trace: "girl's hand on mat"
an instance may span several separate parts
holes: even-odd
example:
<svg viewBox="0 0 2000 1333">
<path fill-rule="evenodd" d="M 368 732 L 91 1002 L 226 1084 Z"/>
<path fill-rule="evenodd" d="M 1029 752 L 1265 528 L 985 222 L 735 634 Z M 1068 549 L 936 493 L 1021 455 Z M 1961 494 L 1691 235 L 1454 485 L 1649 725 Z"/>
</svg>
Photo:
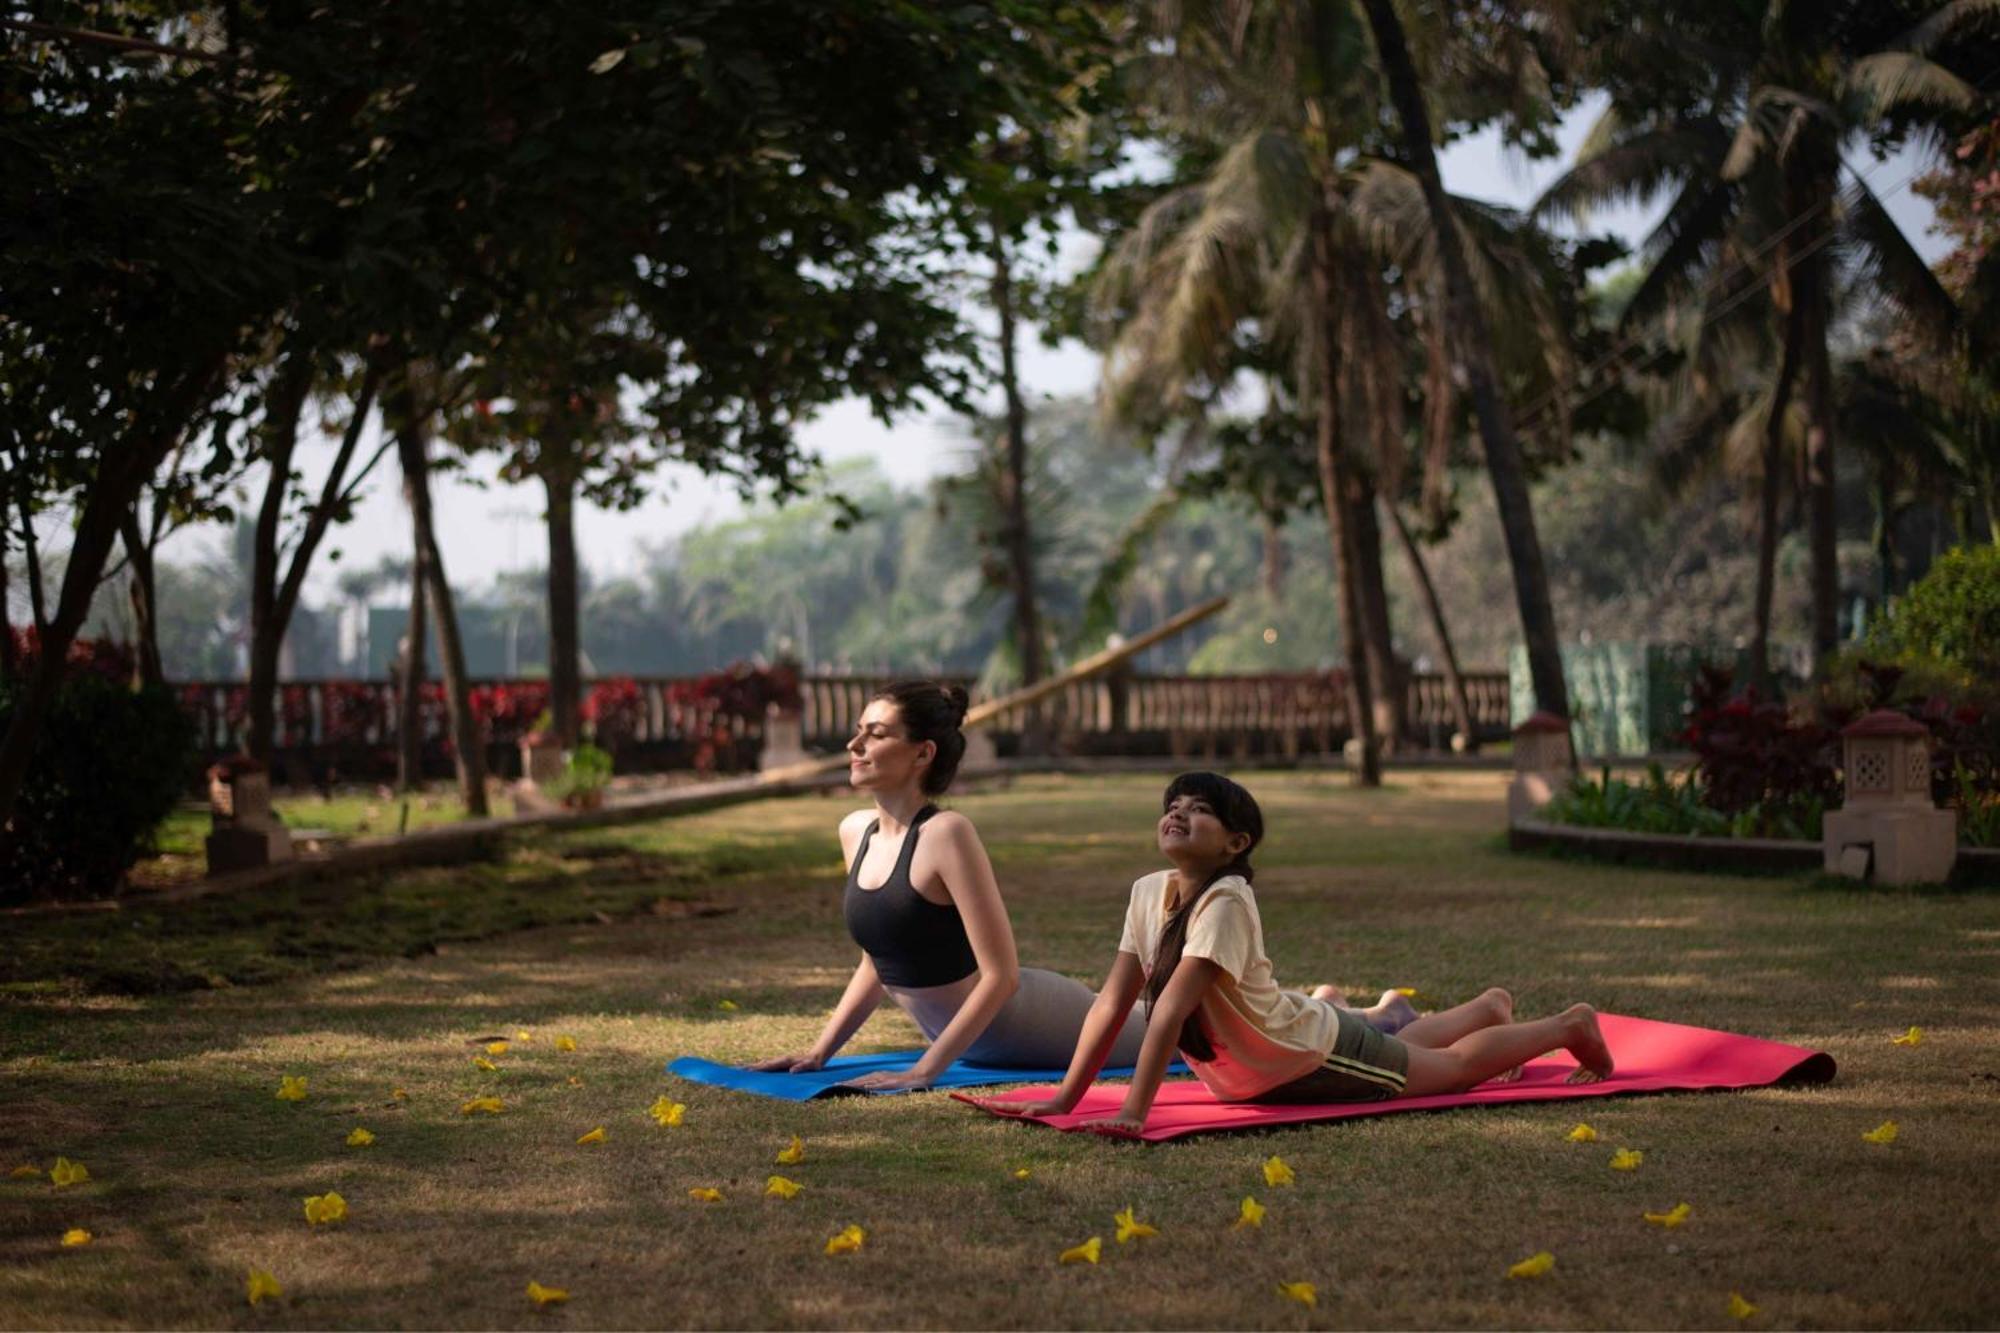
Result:
<svg viewBox="0 0 2000 1333">
<path fill-rule="evenodd" d="M 1133 1117 L 1122 1115 L 1084 1122 L 1076 1128 L 1110 1138 L 1136 1140 L 1140 1138 L 1144 1127 L 1144 1117 Z"/>
<path fill-rule="evenodd" d="M 1059 1099 L 1049 1099 L 1034 1101 L 1009 1101 L 995 1096 L 972 1099 L 972 1104 L 997 1115 L 1022 1118 L 1062 1115 L 1070 1112 L 1074 1106 Z"/>
<path fill-rule="evenodd" d="M 845 1081 L 841 1086 L 867 1090 L 925 1089 L 932 1085 L 933 1078 L 913 1071 L 877 1071 Z"/>
<path fill-rule="evenodd" d="M 785 1055 L 756 1062 L 746 1066 L 749 1070 L 759 1072 L 780 1072 L 801 1073 L 814 1071 L 823 1067 L 825 1060 L 808 1052 Z"/>
</svg>

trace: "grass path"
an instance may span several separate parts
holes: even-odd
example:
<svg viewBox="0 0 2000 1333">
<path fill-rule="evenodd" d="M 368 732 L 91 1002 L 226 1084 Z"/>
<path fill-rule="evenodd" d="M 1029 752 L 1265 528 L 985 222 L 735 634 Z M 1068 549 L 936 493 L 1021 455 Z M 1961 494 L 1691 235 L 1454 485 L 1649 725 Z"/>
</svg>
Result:
<svg viewBox="0 0 2000 1333">
<path fill-rule="evenodd" d="M 1527 1014 L 1586 998 L 1607 1009 L 1743 1031 L 1831 1050 L 1843 1072 L 1826 1088 L 1501 1107 L 1135 1148 L 993 1121 L 938 1095 L 786 1106 L 678 1082 L 661 1069 L 677 1053 L 735 1060 L 807 1043 L 853 962 L 838 916 L 837 799 L 794 799 L 523 847 L 505 865 L 405 876 L 380 896 L 400 909 L 467 891 L 547 897 L 517 919 L 584 918 L 327 972 L 300 966 L 279 982 L 143 999 L 42 982 L 0 989 L 0 1327 L 1719 1327 L 1735 1290 L 1760 1307 L 1746 1327 L 1988 1327 L 2000 1322 L 2000 895 L 1855 892 L 1805 880 L 1702 877 L 1509 856 L 1500 846 L 1501 777 L 1411 774 L 1383 793 L 1355 794 L 1330 775 L 1251 774 L 1272 834 L 1258 857 L 1258 891 L 1281 980 L 1370 990 L 1401 983 L 1446 1003 L 1507 983 Z M 1109 960 L 1130 879 L 1149 868 L 1155 779 L 1035 779 L 961 798 L 992 849 L 1027 962 L 1095 979 Z M 93 1180 L 64 1190 L 3 1172 L 62 1156 L 87 1163 Z M 301 1200 L 334 1189 L 352 1208 L 340 1227 L 308 1227 Z M 851 1050 L 913 1043 L 901 1017 L 877 1016 Z M 1117 1246 L 1111 1214 L 1129 1205 L 1161 1235 Z M 287 1294 L 250 1308 L 243 1277 L 252 1266 L 273 1272 Z M 1506 1267 L 1542 1249 L 1558 1259 L 1546 1278 L 1509 1282 Z M 827 1258 L 824 1241 L 852 1222 L 868 1233 L 860 1253 Z M 663 1093 L 688 1107 L 680 1127 L 659 1127 L 644 1112 Z M 1267 1188 L 1258 1165 L 1275 1152 L 1297 1171 L 1294 1187 Z M 1058 1252 L 1097 1234 L 1102 1264 L 1058 1266 Z M 596 887 L 608 863 L 646 868 L 651 884 Z M 1270 1209 L 1260 1230 L 1230 1229 L 1246 1193 Z M 1671 1233 L 1640 1219 L 1684 1200 L 1693 1216 Z M 523 1293 L 531 1278 L 573 1296 L 539 1311 Z M 1278 1295 L 1279 1281 L 1317 1284 L 1313 1311 Z M 786 1202 L 762 1196 L 776 1171 L 805 1186 Z M 462 1117 L 462 1102 L 500 1096 L 503 1115 Z M 489 1073 L 473 1065 L 492 1036 L 511 1041 Z M 1644 1150 L 1639 1171 L 1606 1169 L 1617 1147 Z M 273 1097 L 285 1075 L 309 1079 L 304 1102 Z M 1901 1137 L 1878 1147 L 1859 1135 L 1893 1117 Z M 796 1168 L 772 1163 L 793 1133 L 807 1145 Z M 1579 1117 L 1597 1127 L 1597 1144 L 1565 1140 Z M 1914 1049 L 1889 1043 L 1913 1023 L 1926 1034 Z M 373 1147 L 344 1146 L 356 1125 L 376 1133 Z M 92 1231 L 88 1246 L 60 1247 L 69 1227 Z"/>
</svg>

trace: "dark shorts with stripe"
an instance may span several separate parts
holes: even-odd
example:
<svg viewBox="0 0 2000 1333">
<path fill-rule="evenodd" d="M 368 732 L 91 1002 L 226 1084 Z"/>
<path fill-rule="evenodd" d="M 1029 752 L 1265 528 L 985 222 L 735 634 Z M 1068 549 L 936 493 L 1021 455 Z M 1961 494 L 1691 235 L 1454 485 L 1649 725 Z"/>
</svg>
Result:
<svg viewBox="0 0 2000 1333">
<path fill-rule="evenodd" d="M 1382 1034 L 1351 1012 L 1344 1010 L 1339 1013 L 1339 1032 L 1336 1044 L 1320 1068 L 1250 1099 L 1257 1103 L 1287 1105 L 1363 1102 L 1388 1099 L 1399 1095 L 1404 1087 L 1408 1064 L 1407 1047 L 1395 1037 Z"/>
</svg>

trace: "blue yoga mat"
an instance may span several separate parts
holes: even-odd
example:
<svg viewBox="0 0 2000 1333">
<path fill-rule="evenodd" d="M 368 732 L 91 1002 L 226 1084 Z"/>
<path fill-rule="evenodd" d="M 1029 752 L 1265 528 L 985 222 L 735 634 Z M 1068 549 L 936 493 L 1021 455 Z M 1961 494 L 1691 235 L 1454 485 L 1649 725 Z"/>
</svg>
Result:
<svg viewBox="0 0 2000 1333">
<path fill-rule="evenodd" d="M 759 1072 L 693 1057 L 680 1057 L 669 1064 L 666 1071 L 693 1081 L 784 1100 L 803 1101 L 826 1096 L 882 1094 L 911 1090 L 899 1089 L 882 1092 L 840 1086 L 847 1080 L 876 1071 L 901 1071 L 912 1067 L 924 1052 L 909 1050 L 872 1055 L 837 1057 L 818 1070 L 802 1073 Z M 933 1089 L 945 1089 L 1060 1081 L 1067 1070 L 1007 1068 L 958 1061 L 931 1085 Z M 1130 1077 L 1131 1067 L 1103 1069 L 1101 1078 Z M 1169 1075 L 1189 1072 L 1178 1060 L 1168 1070 Z"/>
</svg>

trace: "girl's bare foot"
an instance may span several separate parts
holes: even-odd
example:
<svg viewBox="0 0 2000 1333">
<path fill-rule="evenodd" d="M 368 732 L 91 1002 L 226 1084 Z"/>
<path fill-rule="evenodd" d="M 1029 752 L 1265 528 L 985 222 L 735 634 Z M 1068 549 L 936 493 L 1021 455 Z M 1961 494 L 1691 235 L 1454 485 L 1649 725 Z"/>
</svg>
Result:
<svg viewBox="0 0 2000 1333">
<path fill-rule="evenodd" d="M 1408 997 L 1393 988 L 1383 992 L 1376 1006 L 1368 1012 L 1371 1024 L 1385 1034 L 1393 1035 L 1419 1017 L 1419 1012 Z"/>
<path fill-rule="evenodd" d="M 1564 1045 L 1579 1060 L 1579 1068 L 1565 1080 L 1570 1084 L 1588 1084 L 1602 1081 L 1614 1072 L 1615 1062 L 1602 1035 L 1595 1010 L 1587 1004 L 1576 1004 L 1561 1015 L 1573 1033 Z"/>
</svg>

